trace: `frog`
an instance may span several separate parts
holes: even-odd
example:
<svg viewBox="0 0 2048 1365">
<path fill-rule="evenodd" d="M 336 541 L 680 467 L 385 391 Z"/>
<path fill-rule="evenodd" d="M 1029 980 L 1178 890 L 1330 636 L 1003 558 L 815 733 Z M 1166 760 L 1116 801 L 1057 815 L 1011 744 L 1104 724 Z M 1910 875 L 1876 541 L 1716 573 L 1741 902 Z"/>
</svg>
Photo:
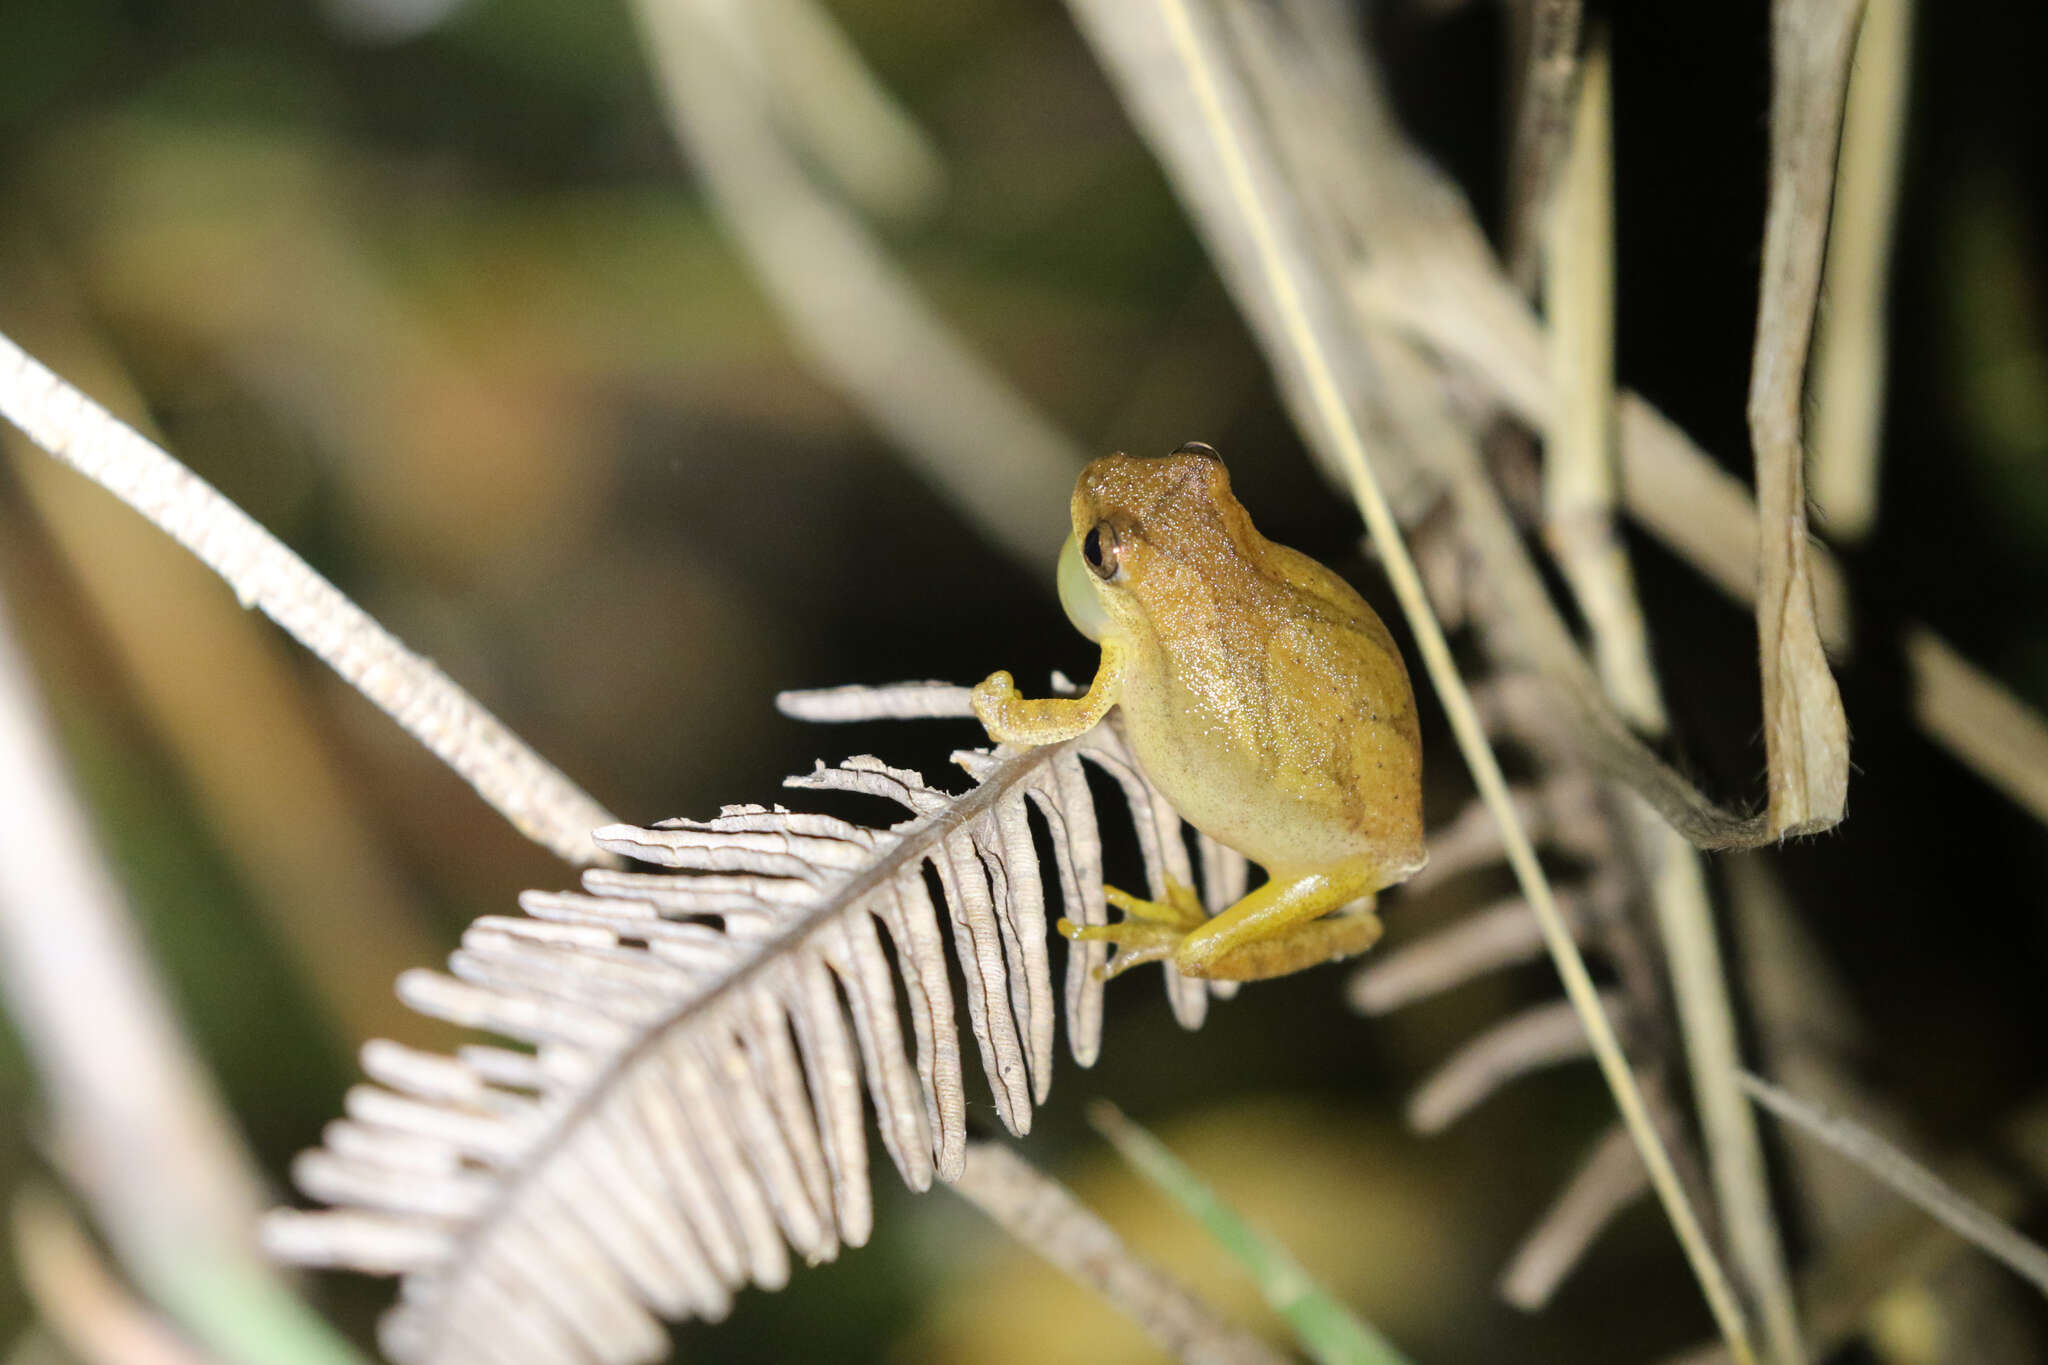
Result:
<svg viewBox="0 0 2048 1365">
<path fill-rule="evenodd" d="M 1056 928 L 1069 939 L 1110 943 L 1117 951 L 1099 972 L 1106 977 L 1158 960 L 1195 979 L 1262 980 L 1364 952 L 1381 937 L 1377 894 L 1419 872 L 1427 860 L 1421 809 L 1421 741 L 1413 690 L 1398 646 L 1379 616 L 1350 583 L 1309 555 L 1264 538 L 1232 491 L 1226 464 L 1211 445 L 1191 441 L 1165 456 L 1108 454 L 1083 468 L 1070 499 L 1071 530 L 1060 553 L 1056 575 L 1060 601 L 1072 625 L 1101 648 L 1095 676 L 1080 696 L 1024 698 L 1007 670 L 992 673 L 971 691 L 971 708 L 994 743 L 1026 749 L 1075 739 L 1119 709 L 1123 736 L 1146 776 L 1190 824 L 1265 869 L 1267 880 L 1211 918 L 1194 890 L 1169 879 L 1163 901 L 1104 888 L 1121 921 L 1084 927 L 1062 917 Z"/>
</svg>

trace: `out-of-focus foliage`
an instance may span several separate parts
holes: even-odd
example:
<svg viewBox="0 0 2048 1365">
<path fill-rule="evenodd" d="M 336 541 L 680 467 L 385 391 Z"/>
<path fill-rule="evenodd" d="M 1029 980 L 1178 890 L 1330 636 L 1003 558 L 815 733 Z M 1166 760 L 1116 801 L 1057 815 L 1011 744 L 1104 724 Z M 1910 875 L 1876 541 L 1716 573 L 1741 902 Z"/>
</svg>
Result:
<svg viewBox="0 0 2048 1365">
<path fill-rule="evenodd" d="M 979 543 L 802 364 L 678 165 L 624 10 L 532 0 L 469 0 L 446 12 L 359 0 L 283 6 L 244 0 L 0 4 L 0 329 L 138 420 L 623 816 L 642 821 L 774 797 L 774 781 L 840 741 L 775 717 L 776 688 L 922 675 L 968 680 L 1023 658 L 1085 674 L 1091 654 L 1060 618 L 1047 574 L 1027 576 Z M 333 1112 L 349 1053 L 389 1000 L 388 954 L 444 951 L 459 925 L 563 874 L 362 702 L 247 616 L 228 616 L 127 511 L 16 446 L 0 482 L 0 570 L 87 792 L 163 969 L 246 1131 L 275 1173 Z M 1134 1241 L 1250 1317 L 1250 1300 L 1085 1134 L 1079 1102 L 1114 1095 L 1420 1361 L 1636 1360 L 1705 1335 L 1706 1321 L 1661 1224 L 1634 1214 L 1548 1314 L 1528 1321 L 1494 1301 L 1492 1273 L 1608 1112 L 1590 1074 L 1522 1084 L 1428 1143 L 1395 1128 L 1400 1095 L 1459 1038 L 1551 985 L 1535 966 L 1384 1021 L 1349 1016 L 1334 971 L 1253 987 L 1184 1037 L 1153 991 L 1114 991 L 1105 1057 L 1092 1073 L 1063 1069 L 1032 1144 Z M 1344 506 L 1317 482 L 1173 200 L 1058 6 L 1043 0 L 835 0 L 830 9 L 945 157 L 945 194 L 929 217 L 885 234 L 937 305 L 1033 399 L 1094 448 L 1159 451 L 1196 437 L 1221 447 L 1262 530 L 1342 565 L 1382 602 Z M 2048 700 L 2048 310 L 2038 7 L 1975 0 L 1925 8 L 1902 228 L 1886 484 L 1877 536 L 1851 567 L 1867 617 L 1923 616 L 2037 702 Z M 1882 655 L 1843 675 L 1860 766 L 1844 831 L 1782 859 L 1791 890 L 1867 1016 L 1870 1062 L 1937 1139 L 1966 1140 L 2044 1082 L 2042 833 L 1913 735 Z M 1616 7 L 1621 374 L 1738 466 L 1763 182 L 1764 5 Z M 882 1181 L 876 1245 L 681 1335 L 685 1353 L 732 1360 L 1022 1358 L 1146 1359 L 1109 1316 L 941 1195 L 914 1202 Z M 1494 220 L 1501 158 L 1495 6 L 1370 5 L 1404 118 Z M 1644 594 L 1690 762 L 1723 791 L 1749 788 L 1757 719 L 1750 624 L 1677 565 L 1643 554 Z M 340 905 L 309 899 L 269 856 L 281 812 L 376 888 Z M 33 1087 L 10 1039 L 0 1047 L 0 1191 L 36 1166 Z M 361 1333 L 382 1289 L 332 1279 L 321 1303 Z M 942 771 L 944 739 L 912 737 L 887 755 Z M 26 1322 L 13 1277 L 0 1274 L 0 1344 Z M 122 593 L 157 630 L 104 608 Z"/>
</svg>

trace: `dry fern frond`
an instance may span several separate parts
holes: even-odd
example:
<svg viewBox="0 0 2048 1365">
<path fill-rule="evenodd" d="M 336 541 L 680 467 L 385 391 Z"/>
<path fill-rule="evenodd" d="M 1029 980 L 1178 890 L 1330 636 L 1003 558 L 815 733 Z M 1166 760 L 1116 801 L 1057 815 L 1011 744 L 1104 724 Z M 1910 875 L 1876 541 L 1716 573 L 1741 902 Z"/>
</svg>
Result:
<svg viewBox="0 0 2048 1365">
<path fill-rule="evenodd" d="M 886 1151 L 914 1190 L 959 1174 L 965 1151 L 967 1098 L 942 922 L 963 973 L 971 1028 L 1001 1121 L 1021 1135 L 1049 1088 L 1056 1026 L 1039 850 L 1026 810 L 1043 812 L 1065 913 L 1083 923 L 1105 922 L 1100 834 L 1084 763 L 1113 777 L 1131 811 L 1155 896 L 1168 876 L 1193 884 L 1185 826 L 1132 761 L 1112 721 L 1064 745 L 955 754 L 976 784 L 955 796 L 869 756 L 788 779 L 791 788 L 866 794 L 907 808 L 910 818 L 885 827 L 776 806 L 728 806 L 717 819 L 598 830 L 601 846 L 661 871 L 588 871 L 582 893 L 527 893 L 522 917 L 485 916 L 471 925 L 446 974 L 418 970 L 400 979 L 401 997 L 422 1012 L 518 1041 L 531 1050 L 471 1045 L 448 1057 L 374 1041 L 362 1053 L 371 1080 L 294 1170 L 300 1188 L 332 1209 L 273 1213 L 264 1229 L 271 1252 L 290 1261 L 405 1276 L 399 1303 L 381 1324 L 383 1349 L 403 1364 L 652 1361 L 668 1349 L 656 1316 L 723 1318 L 738 1287 L 786 1283 L 791 1250 L 813 1263 L 866 1240 L 872 1223 L 860 1086 L 864 1077 Z M 785 711 L 818 720 L 968 715 L 966 689 L 937 684 L 784 694 Z M 1098 1054 L 1103 946 L 1072 944 L 1064 998 L 1069 1047 L 1084 1066 Z M 1211 909 L 1243 893 L 1243 859 L 1199 840 Z M 1208 990 L 1168 971 L 1169 993 L 1183 1025 L 1201 1022 Z"/>
</svg>

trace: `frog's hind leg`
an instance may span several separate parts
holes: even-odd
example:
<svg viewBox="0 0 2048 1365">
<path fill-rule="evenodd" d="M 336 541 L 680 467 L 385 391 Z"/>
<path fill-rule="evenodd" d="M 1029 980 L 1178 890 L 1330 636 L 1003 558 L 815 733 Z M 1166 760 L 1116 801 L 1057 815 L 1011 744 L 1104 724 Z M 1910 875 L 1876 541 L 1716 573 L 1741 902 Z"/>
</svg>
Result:
<svg viewBox="0 0 2048 1365">
<path fill-rule="evenodd" d="M 1367 950 L 1383 933 L 1371 898 L 1385 883 L 1376 863 L 1360 860 L 1292 878 L 1275 877 L 1220 914 L 1186 934 L 1172 956 L 1183 975 L 1212 979 L 1253 980 L 1279 976 Z"/>
<path fill-rule="evenodd" d="M 1193 889 L 1169 880 L 1165 900 L 1148 900 L 1105 886 L 1106 899 L 1126 915 L 1115 924 L 1082 927 L 1062 918 L 1058 931 L 1072 939 L 1113 943 L 1118 950 L 1101 974 L 1107 979 L 1144 963 L 1170 960 L 1184 976 L 1248 981 L 1278 976 L 1365 951 L 1381 937 L 1382 927 L 1370 899 L 1385 882 L 1377 864 L 1360 860 L 1302 876 L 1274 878 L 1211 919 Z"/>
</svg>

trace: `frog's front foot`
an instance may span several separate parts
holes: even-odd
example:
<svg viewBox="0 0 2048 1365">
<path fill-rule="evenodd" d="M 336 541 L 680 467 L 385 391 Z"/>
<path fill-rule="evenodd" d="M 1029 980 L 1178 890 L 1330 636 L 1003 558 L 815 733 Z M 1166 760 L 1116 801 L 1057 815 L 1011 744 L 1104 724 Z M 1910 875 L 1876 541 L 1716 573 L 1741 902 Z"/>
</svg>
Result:
<svg viewBox="0 0 2048 1365">
<path fill-rule="evenodd" d="M 1063 742 L 1082 734 L 1102 719 L 1115 703 L 1120 676 L 1120 654 L 1113 646 L 1105 645 L 1097 674 L 1088 691 L 1080 697 L 1023 698 L 1010 672 L 998 671 L 982 681 L 972 691 L 970 708 L 996 743 L 1033 747 Z"/>
<path fill-rule="evenodd" d="M 1013 726 L 1012 713 L 1022 698 L 1009 671 L 998 671 L 986 678 L 971 691 L 971 706 L 975 717 L 980 720 L 993 739 L 1000 743 L 1006 741 Z"/>
<path fill-rule="evenodd" d="M 1106 965 L 1096 968 L 1097 979 L 1107 980 L 1144 963 L 1174 959 L 1185 937 L 1209 922 L 1208 913 L 1193 888 L 1168 878 L 1165 902 L 1137 897 L 1113 887 L 1104 886 L 1105 900 L 1124 912 L 1125 919 L 1113 924 L 1082 927 L 1063 917 L 1057 924 L 1060 933 L 1072 940 L 1109 942 L 1119 950 Z"/>
</svg>

